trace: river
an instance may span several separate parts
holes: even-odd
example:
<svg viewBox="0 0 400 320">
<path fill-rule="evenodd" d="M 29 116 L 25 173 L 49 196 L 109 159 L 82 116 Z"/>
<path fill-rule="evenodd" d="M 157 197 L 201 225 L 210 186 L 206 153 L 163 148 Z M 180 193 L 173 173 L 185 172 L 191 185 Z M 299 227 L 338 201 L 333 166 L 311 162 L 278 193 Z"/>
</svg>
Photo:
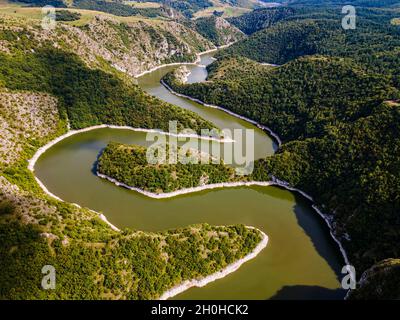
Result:
<svg viewBox="0 0 400 320">
<path fill-rule="evenodd" d="M 344 263 L 337 245 L 330 236 L 328 228 L 323 220 L 311 207 L 310 202 L 299 195 L 276 187 L 244 187 L 212 190 L 166 199 L 152 199 L 138 193 L 121 188 L 96 176 L 93 171 L 94 165 L 99 154 L 109 141 L 146 145 L 146 133 L 104 128 L 81 133 L 68 137 L 52 147 L 39 158 L 35 167 L 35 174 L 43 182 L 50 192 L 65 200 L 104 213 L 110 222 L 120 228 L 128 227 L 137 230 L 158 231 L 200 223 L 207 223 L 215 225 L 224 225 L 240 223 L 262 229 L 269 237 L 268 246 L 256 258 L 242 266 L 239 270 L 223 279 L 213 282 L 202 288 L 192 288 L 174 298 L 178 299 L 340 299 L 344 297 L 345 292 L 340 289 L 340 271 Z M 261 158 L 273 153 L 278 148 L 265 132 L 249 123 L 234 117 L 220 110 L 209 108 L 172 94 L 160 84 L 160 78 L 175 67 L 163 67 L 138 79 L 138 83 L 145 91 L 163 100 L 193 111 L 221 128 L 232 129 L 255 129 L 255 159 Z M 192 72 L 189 77 L 188 82 L 197 82 L 205 80 L 207 72 L 203 66 L 212 62 L 212 53 L 201 56 L 201 65 L 188 67 Z"/>
</svg>

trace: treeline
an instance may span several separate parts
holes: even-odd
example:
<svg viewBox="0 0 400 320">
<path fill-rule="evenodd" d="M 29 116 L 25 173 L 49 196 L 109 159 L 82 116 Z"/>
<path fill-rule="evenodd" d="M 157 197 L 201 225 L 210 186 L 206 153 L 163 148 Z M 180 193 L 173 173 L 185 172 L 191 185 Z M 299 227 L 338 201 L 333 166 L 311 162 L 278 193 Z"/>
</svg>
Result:
<svg viewBox="0 0 400 320">
<path fill-rule="evenodd" d="M 13 55 L 0 53 L 0 85 L 15 90 L 24 90 L 46 92 L 56 96 L 59 100 L 60 114 L 68 119 L 73 130 L 100 124 L 126 125 L 134 127 L 156 128 L 168 131 L 169 121 L 178 121 L 178 129 L 191 128 L 199 132 L 204 128 L 212 128 L 211 124 L 194 113 L 165 103 L 144 93 L 138 86 L 122 80 L 118 77 L 98 69 L 90 69 L 82 62 L 78 56 L 50 47 L 36 48 L 34 53 L 21 51 Z M 20 37 L 21 41 L 26 41 L 26 35 L 0 33 L 0 37 Z M 26 50 L 30 46 L 24 46 Z"/>
<path fill-rule="evenodd" d="M 257 31 L 267 28 L 280 21 L 286 19 L 291 16 L 295 13 L 295 9 L 291 7 L 279 7 L 273 8 L 258 9 L 246 14 L 236 17 L 228 18 L 227 20 L 246 34 L 250 35 L 251 34 Z"/>
<path fill-rule="evenodd" d="M 81 18 L 81 14 L 79 12 L 75 12 L 66 10 L 57 10 L 56 13 L 56 21 L 75 21 L 80 19 Z"/>
<path fill-rule="evenodd" d="M 371 69 L 378 73 L 389 74 L 393 75 L 393 80 L 399 82 L 400 68 L 400 56 L 399 52 L 400 40 L 400 29 L 389 22 L 397 16 L 396 12 L 389 11 L 365 10 L 358 12 L 356 30 L 343 30 L 341 23 L 342 16 L 340 14 L 332 15 L 328 18 L 320 18 L 320 11 L 310 13 L 300 16 L 289 17 L 287 21 L 282 21 L 270 27 L 255 33 L 249 37 L 220 52 L 216 57 L 241 56 L 260 62 L 278 64 L 282 64 L 301 56 L 318 54 L 332 56 L 348 57 L 363 65 L 367 70 Z"/>
<path fill-rule="evenodd" d="M 146 155 L 146 148 L 134 145 L 125 145 L 113 142 L 107 145 L 98 160 L 97 167 L 98 172 L 113 178 L 129 186 L 138 188 L 155 193 L 167 193 L 186 188 L 191 188 L 209 184 L 238 181 L 245 178 L 235 176 L 235 170 L 225 165 L 221 162 L 216 164 L 210 163 L 201 163 L 201 155 L 188 151 L 187 154 L 193 160 L 186 164 L 179 161 L 175 164 L 168 163 L 168 157 L 165 163 L 149 164 Z M 168 154 L 169 147 L 164 151 Z M 180 152 L 180 147 L 177 151 Z"/>
<path fill-rule="evenodd" d="M 126 299 L 137 300 L 158 299 L 161 294 L 184 281 L 207 276 L 218 271 L 248 254 L 255 248 L 261 239 L 261 234 L 256 229 L 249 229 L 241 225 L 225 227 L 214 227 L 204 224 L 158 233 L 149 233 L 126 231 L 119 233 L 113 232 L 98 219 L 87 220 L 86 225 L 75 225 L 72 229 L 79 234 L 92 237 L 88 239 L 79 239 L 80 237 L 71 237 L 67 229 L 63 234 L 51 234 L 52 238 L 43 237 L 43 229 L 39 226 L 17 222 L 0 223 L 0 239 L 2 243 L 0 250 L 0 265 L 2 272 L 0 278 L 0 299 L 83 299 L 87 300 L 102 299 Z M 42 269 L 45 265 L 54 266 L 56 274 L 56 288 L 52 290 L 45 290 L 41 287 Z M 64 218 L 67 212 L 63 212 Z"/>
</svg>

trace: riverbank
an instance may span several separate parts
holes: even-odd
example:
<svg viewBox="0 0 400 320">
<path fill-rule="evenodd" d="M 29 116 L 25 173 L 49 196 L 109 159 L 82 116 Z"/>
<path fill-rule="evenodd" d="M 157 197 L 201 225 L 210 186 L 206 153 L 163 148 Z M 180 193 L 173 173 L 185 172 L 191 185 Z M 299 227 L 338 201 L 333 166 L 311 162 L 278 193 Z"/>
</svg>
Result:
<svg viewBox="0 0 400 320">
<path fill-rule="evenodd" d="M 201 56 L 207 54 L 218 51 L 219 50 L 230 46 L 235 43 L 233 41 L 232 43 L 204 51 L 196 54 L 196 60 L 193 62 L 181 62 L 165 64 L 160 65 L 143 72 L 139 74 L 134 76 L 136 79 L 160 69 L 166 67 L 172 66 L 189 65 L 198 65 L 199 62 L 201 62 Z"/>
<path fill-rule="evenodd" d="M 200 279 L 187 280 L 183 282 L 183 283 L 172 288 L 163 293 L 159 300 L 166 300 L 175 296 L 193 287 L 202 287 L 210 283 L 223 278 L 232 273 L 236 271 L 246 262 L 254 258 L 267 246 L 269 238 L 265 233 L 258 229 L 262 236 L 262 240 L 260 242 L 252 252 L 241 259 L 229 265 L 222 270 L 210 275 Z M 256 228 L 246 226 L 247 228 L 255 230 Z"/>
<path fill-rule="evenodd" d="M 109 125 L 103 124 L 89 127 L 77 130 L 71 130 L 64 134 L 51 141 L 45 145 L 39 148 L 34 155 L 28 162 L 28 169 L 34 173 L 34 167 L 39 157 L 50 148 L 61 141 L 69 137 L 77 134 L 94 130 L 99 129 L 106 128 L 122 130 L 129 130 L 137 132 L 156 133 L 168 136 L 171 136 L 181 138 L 193 138 L 210 141 L 214 141 L 222 143 L 232 143 L 236 141 L 229 139 L 221 139 L 193 134 L 177 134 L 166 132 L 160 130 L 154 129 L 136 128 L 128 126 L 123 126 Z"/>
<path fill-rule="evenodd" d="M 330 234 L 333 239 L 337 244 L 345 262 L 347 265 L 351 265 L 349 259 L 341 241 L 335 236 L 335 230 L 333 226 L 333 219 L 331 216 L 324 213 L 316 206 L 312 197 L 303 191 L 296 188 L 290 187 L 289 183 L 274 178 L 274 181 L 268 183 L 269 186 L 274 186 L 273 185 L 281 187 L 287 190 L 297 192 L 312 202 L 312 207 L 324 220 L 330 230 Z M 179 93 L 174 90 L 163 80 L 161 80 L 161 84 L 174 95 L 185 98 L 200 104 L 204 106 L 213 108 L 218 109 L 238 118 L 246 121 L 264 130 L 268 131 L 271 136 L 275 139 L 279 147 L 283 144 L 279 136 L 269 128 L 253 120 L 235 113 L 222 107 L 208 104 L 198 99 Z M 266 186 L 267 185 L 262 185 L 258 182 L 253 184 L 252 185 L 250 181 L 250 185 Z M 277 65 L 270 65 L 276 67 L 280 67 Z"/>
<path fill-rule="evenodd" d="M 166 199 L 198 192 L 217 189 L 258 186 L 264 187 L 275 186 L 294 192 L 298 193 L 313 203 L 312 207 L 325 221 L 330 231 L 330 235 L 337 244 L 338 245 L 344 260 L 347 265 L 350 265 L 349 260 L 342 244 L 339 239 L 335 236 L 331 217 L 325 214 L 315 205 L 313 197 L 301 190 L 290 186 L 287 182 L 274 178 L 270 181 L 259 181 L 237 182 L 231 182 L 212 184 L 190 188 L 181 189 L 173 192 L 156 194 L 136 187 L 130 186 L 120 182 L 113 178 L 103 174 L 96 172 L 98 177 L 109 181 L 119 187 L 122 187 L 132 191 L 137 192 L 153 199 Z"/>
<path fill-rule="evenodd" d="M 231 111 L 225 108 L 219 106 L 213 105 L 208 104 L 198 99 L 179 93 L 175 91 L 163 80 L 161 80 L 161 84 L 169 91 L 173 94 L 180 97 L 187 99 L 202 105 L 206 107 L 211 107 L 209 108 L 217 109 L 223 111 L 228 114 L 252 124 L 263 130 L 267 131 L 275 140 L 279 147 L 283 144 L 279 136 L 273 131 L 268 127 L 261 124 L 249 118 L 242 116 Z"/>
</svg>

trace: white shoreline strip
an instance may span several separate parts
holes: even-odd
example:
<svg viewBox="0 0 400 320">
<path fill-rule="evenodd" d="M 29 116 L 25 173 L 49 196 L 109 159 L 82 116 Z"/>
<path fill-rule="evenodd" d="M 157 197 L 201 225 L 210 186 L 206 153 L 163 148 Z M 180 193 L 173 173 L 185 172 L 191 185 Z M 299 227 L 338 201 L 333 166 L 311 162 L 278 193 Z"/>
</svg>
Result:
<svg viewBox="0 0 400 320">
<path fill-rule="evenodd" d="M 282 145 L 281 139 L 280 138 L 272 129 L 244 116 L 234 113 L 234 112 L 222 107 L 208 104 L 198 99 L 179 93 L 175 91 L 163 80 L 161 80 L 161 84 L 174 95 L 188 99 L 192 101 L 200 104 L 206 107 L 208 107 L 216 109 L 223 111 L 228 114 L 252 124 L 263 130 L 266 130 L 276 141 L 279 147 Z"/>
<path fill-rule="evenodd" d="M 28 169 L 34 173 L 34 167 L 38 159 L 43 153 L 56 144 L 65 139 L 76 134 L 98 129 L 107 128 L 123 130 L 129 130 L 137 132 L 157 133 L 160 134 L 170 136 L 186 138 L 194 138 L 203 140 L 214 141 L 224 143 L 231 143 L 235 141 L 231 139 L 221 139 L 210 137 L 202 136 L 195 134 L 175 134 L 155 129 L 136 128 L 128 126 L 120 126 L 103 124 L 89 127 L 77 130 L 71 130 L 64 134 L 51 141 L 45 145 L 39 148 L 34 155 L 28 162 Z"/>
<path fill-rule="evenodd" d="M 187 280 L 183 282 L 183 283 L 172 288 L 163 293 L 159 299 L 160 300 L 166 300 L 179 294 L 193 287 L 202 287 L 212 282 L 223 278 L 232 273 L 236 271 L 246 262 L 250 260 L 255 258 L 267 245 L 269 240 L 267 235 L 263 232 L 261 230 L 257 229 L 262 235 L 262 239 L 253 251 L 249 254 L 235 262 L 229 265 L 223 269 L 215 273 L 205 277 L 199 279 Z M 250 229 L 254 229 L 256 228 L 250 227 L 246 227 Z"/>
<path fill-rule="evenodd" d="M 211 184 L 191 188 L 187 188 L 167 193 L 161 193 L 159 194 L 151 192 L 135 187 L 130 186 L 120 182 L 113 178 L 103 174 L 97 171 L 97 176 L 110 182 L 116 185 L 127 189 L 133 191 L 140 193 L 148 197 L 155 199 L 165 199 L 187 194 L 194 193 L 206 190 L 237 187 L 250 186 L 265 186 L 278 185 L 274 182 L 263 182 L 259 181 L 239 182 L 231 182 Z"/>
<path fill-rule="evenodd" d="M 334 234 L 332 224 L 332 218 L 322 212 L 315 204 L 313 198 L 302 190 L 292 187 L 286 182 L 275 178 L 271 181 L 259 181 L 237 182 L 231 182 L 212 184 L 196 187 L 183 189 L 167 193 L 163 193 L 159 194 L 150 192 L 139 188 L 130 186 L 120 182 L 113 178 L 97 172 L 97 176 L 101 178 L 109 181 L 117 186 L 123 187 L 129 190 L 137 192 L 154 199 L 165 199 L 197 192 L 216 189 L 241 187 L 260 186 L 262 187 L 275 186 L 281 187 L 289 191 L 296 192 L 300 194 L 313 203 L 312 207 L 325 221 L 330 231 L 330 234 L 333 239 L 338 245 L 346 264 L 350 265 L 348 257 L 341 242 L 337 238 Z"/>
</svg>

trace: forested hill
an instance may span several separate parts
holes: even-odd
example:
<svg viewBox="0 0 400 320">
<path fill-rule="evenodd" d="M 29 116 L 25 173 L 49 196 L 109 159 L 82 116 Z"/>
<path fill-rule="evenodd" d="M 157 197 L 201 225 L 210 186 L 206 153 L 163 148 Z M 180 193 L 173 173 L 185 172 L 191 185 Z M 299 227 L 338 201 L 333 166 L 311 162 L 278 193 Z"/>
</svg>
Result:
<svg viewBox="0 0 400 320">
<path fill-rule="evenodd" d="M 248 38 L 243 40 L 220 52 L 219 57 L 240 55 L 260 62 L 282 64 L 301 56 L 319 54 L 333 56 L 348 57 L 379 73 L 391 74 L 398 78 L 400 70 L 400 27 L 391 24 L 391 20 L 397 14 L 389 13 L 382 17 L 380 21 L 360 18 L 356 30 L 343 30 L 340 19 L 311 19 L 307 18 L 299 21 L 295 20 L 283 21 L 271 27 L 255 33 Z"/>
<path fill-rule="evenodd" d="M 43 33 L 40 26 L 40 22 L 12 16 L 1 16 L 0 21 L 0 88 L 48 93 L 58 98 L 58 108 L 63 119 L 68 119 L 72 129 L 78 129 L 101 124 L 128 125 L 133 127 L 154 128 L 168 130 L 168 120 L 177 120 L 180 128 L 191 127 L 199 132 L 201 128 L 211 128 L 212 125 L 195 114 L 165 103 L 143 92 L 127 74 L 132 76 L 147 69 L 169 62 L 192 61 L 196 58 L 196 53 L 213 47 L 213 45 L 194 31 L 174 22 L 153 22 L 146 19 L 132 23 L 121 22 L 115 17 L 96 15 L 83 26 L 73 26 L 59 22 L 56 29 Z"/>
<path fill-rule="evenodd" d="M 188 22 L 187 25 L 198 32 L 200 34 L 207 39 L 213 42 L 217 46 L 221 46 L 232 43 L 245 38 L 245 35 L 239 29 L 232 25 L 226 20 L 221 17 L 212 16 L 208 17 L 199 18 L 193 21 Z"/>
<path fill-rule="evenodd" d="M 222 163 L 212 163 L 211 158 L 209 154 L 200 153 L 196 150 L 186 150 L 187 154 L 185 154 L 188 163 L 179 162 L 175 164 L 169 164 L 167 160 L 166 163 L 148 164 L 146 152 L 149 150 L 137 145 L 127 145 L 114 142 L 110 142 L 100 155 L 97 166 L 98 172 L 126 185 L 150 192 L 159 194 L 172 192 L 183 189 L 192 188 L 218 183 L 229 182 L 235 182 L 246 179 L 246 177 L 235 176 L 235 169 Z M 181 155 L 182 149 L 178 148 L 177 152 Z"/>
<path fill-rule="evenodd" d="M 257 31 L 267 28 L 280 21 L 286 19 L 291 16 L 295 14 L 296 10 L 291 7 L 279 7 L 275 8 L 259 9 L 246 14 L 228 19 L 228 21 L 244 32 L 244 33 L 249 35 Z"/>
<path fill-rule="evenodd" d="M 319 56 L 300 57 L 280 67 L 265 66 L 244 58 L 228 58 L 216 62 L 209 67 L 210 75 L 207 83 L 201 83 L 181 85 L 174 77 L 173 73 L 167 75 L 165 79 L 174 89 L 199 99 L 207 103 L 227 107 L 235 112 L 260 121 L 278 133 L 283 141 L 316 137 L 325 134 L 325 128 L 336 125 L 340 122 L 350 122 L 363 116 L 370 114 L 373 109 L 383 101 L 394 100 L 399 97 L 399 92 L 393 85 L 390 78 L 366 71 L 350 59 Z"/>
</svg>

